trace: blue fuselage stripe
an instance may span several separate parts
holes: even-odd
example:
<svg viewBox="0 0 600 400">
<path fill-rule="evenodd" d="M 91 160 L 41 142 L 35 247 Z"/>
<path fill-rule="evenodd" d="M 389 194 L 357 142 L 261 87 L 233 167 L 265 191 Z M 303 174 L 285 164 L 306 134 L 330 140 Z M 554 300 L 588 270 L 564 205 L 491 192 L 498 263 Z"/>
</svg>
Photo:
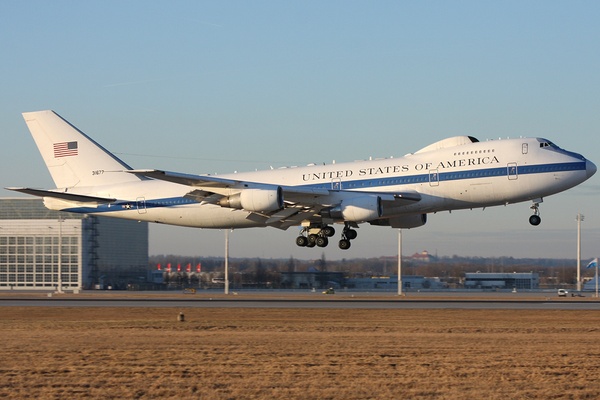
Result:
<svg viewBox="0 0 600 400">
<path fill-rule="evenodd" d="M 452 172 L 440 172 L 437 170 L 433 170 L 425 174 L 411 175 L 403 177 L 399 176 L 375 178 L 360 180 L 341 181 L 342 189 L 347 190 L 366 188 L 427 183 L 432 180 L 442 182 L 495 177 L 499 177 L 511 175 L 517 176 L 522 175 L 541 174 L 548 173 L 586 170 L 586 162 L 572 162 L 570 163 L 564 163 L 533 165 L 507 166 L 493 168 L 469 170 Z M 306 185 L 300 186 L 304 188 L 327 189 L 332 189 L 332 181 L 326 183 Z M 437 177 L 433 176 L 437 173 Z"/>
<path fill-rule="evenodd" d="M 357 190 L 370 188 L 427 183 L 431 181 L 440 182 L 458 181 L 468 179 L 476 179 L 507 176 L 511 175 L 517 177 L 522 175 L 541 174 L 574 171 L 586 171 L 586 161 L 580 162 L 560 163 L 550 164 L 505 166 L 501 167 L 450 172 L 438 172 L 434 170 L 424 174 L 375 178 L 360 180 L 341 181 L 341 190 Z M 135 201 L 121 201 L 108 205 L 101 205 L 96 208 L 81 207 L 64 210 L 72 212 L 96 214 L 98 213 L 130 210 L 160 208 L 186 205 L 199 203 L 195 200 L 182 197 L 173 197 L 175 198 L 148 199 L 142 204 Z M 329 181 L 323 183 L 297 186 L 301 188 L 331 189 L 334 182 Z"/>
</svg>

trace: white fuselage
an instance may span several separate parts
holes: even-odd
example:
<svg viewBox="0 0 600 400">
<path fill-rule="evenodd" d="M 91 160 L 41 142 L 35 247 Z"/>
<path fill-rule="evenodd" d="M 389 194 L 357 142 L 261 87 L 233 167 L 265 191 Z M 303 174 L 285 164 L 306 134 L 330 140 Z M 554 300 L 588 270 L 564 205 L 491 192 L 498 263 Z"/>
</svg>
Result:
<svg viewBox="0 0 600 400">
<path fill-rule="evenodd" d="M 219 175 L 220 178 L 271 185 L 330 190 L 330 195 L 315 197 L 315 203 L 335 205 L 358 192 L 385 193 L 414 192 L 420 194 L 421 200 L 398 208 L 385 210 L 386 216 L 397 215 L 422 214 L 448 210 L 485 207 L 534 200 L 566 190 L 586 180 L 597 168 L 583 156 L 560 149 L 544 139 L 533 138 L 478 142 L 451 146 L 428 147 L 416 153 L 397 158 L 284 168 L 264 171 Z M 108 205 L 74 207 L 63 204 L 60 200 L 46 199 L 47 207 L 71 211 L 177 225 L 206 228 L 236 228 L 266 226 L 262 222 L 249 218 L 250 212 L 197 201 L 184 196 L 190 192 L 190 186 L 158 180 L 149 179 L 136 182 L 91 188 L 88 194 L 119 199 L 117 203 Z"/>
</svg>

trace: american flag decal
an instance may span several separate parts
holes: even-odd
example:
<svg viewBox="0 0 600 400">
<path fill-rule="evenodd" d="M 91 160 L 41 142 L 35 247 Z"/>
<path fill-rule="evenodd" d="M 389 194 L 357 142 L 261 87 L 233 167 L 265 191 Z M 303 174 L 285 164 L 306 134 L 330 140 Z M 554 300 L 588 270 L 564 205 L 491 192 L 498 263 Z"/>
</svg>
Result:
<svg viewBox="0 0 600 400">
<path fill-rule="evenodd" d="M 69 156 L 74 156 L 78 155 L 78 145 L 76 140 L 71 142 L 67 142 L 55 143 L 53 144 L 54 152 L 54 157 L 57 158 Z"/>
</svg>

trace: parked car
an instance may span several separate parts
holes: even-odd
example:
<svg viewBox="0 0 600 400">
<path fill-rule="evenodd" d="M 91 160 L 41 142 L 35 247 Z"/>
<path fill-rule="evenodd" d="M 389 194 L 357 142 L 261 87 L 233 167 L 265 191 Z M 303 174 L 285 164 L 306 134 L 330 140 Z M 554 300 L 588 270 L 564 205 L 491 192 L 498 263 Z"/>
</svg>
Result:
<svg viewBox="0 0 600 400">
<path fill-rule="evenodd" d="M 558 289 L 558 292 L 557 293 L 559 297 L 566 297 L 568 295 L 568 291 L 565 289 Z"/>
</svg>

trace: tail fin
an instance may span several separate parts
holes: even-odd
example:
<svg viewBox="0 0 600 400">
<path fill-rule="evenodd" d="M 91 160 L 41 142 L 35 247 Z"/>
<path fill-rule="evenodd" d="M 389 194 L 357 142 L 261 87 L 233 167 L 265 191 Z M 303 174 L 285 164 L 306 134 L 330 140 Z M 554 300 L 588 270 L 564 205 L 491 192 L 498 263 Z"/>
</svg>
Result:
<svg viewBox="0 0 600 400">
<path fill-rule="evenodd" d="M 141 179 L 133 174 L 123 171 L 132 169 L 130 167 L 61 117 L 52 110 L 22 113 L 24 118 L 57 188 L 65 188 L 104 185 L 137 181 Z"/>
</svg>

